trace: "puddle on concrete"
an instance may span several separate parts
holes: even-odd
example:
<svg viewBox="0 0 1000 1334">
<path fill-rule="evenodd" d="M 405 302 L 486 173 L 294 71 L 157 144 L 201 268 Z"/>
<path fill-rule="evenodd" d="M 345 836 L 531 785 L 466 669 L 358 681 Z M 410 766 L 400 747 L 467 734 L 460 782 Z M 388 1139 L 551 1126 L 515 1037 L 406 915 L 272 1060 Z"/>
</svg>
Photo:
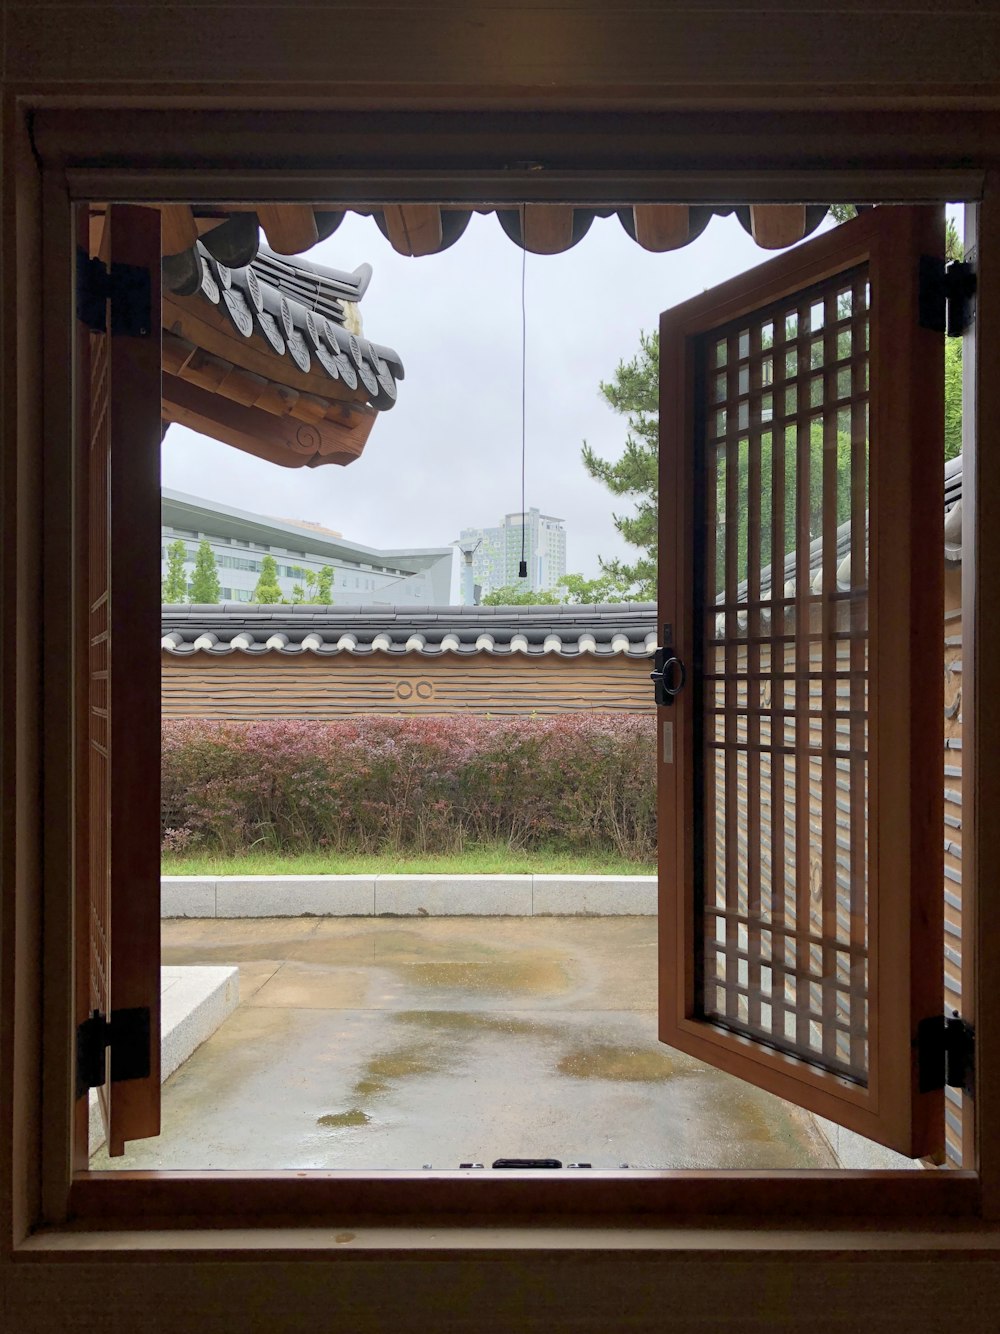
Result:
<svg viewBox="0 0 1000 1334">
<path fill-rule="evenodd" d="M 429 960 L 455 960 L 457 953 L 463 959 L 475 961 L 490 961 L 502 956 L 505 951 L 484 940 L 481 935 L 470 932 L 464 919 L 439 918 L 430 920 L 424 930 L 400 928 L 379 930 L 375 938 L 375 959 L 380 964 L 420 963 Z"/>
<path fill-rule="evenodd" d="M 376 1096 L 387 1091 L 389 1087 L 388 1083 L 383 1080 L 374 1078 L 365 1078 L 357 1081 L 353 1087 L 354 1093 L 362 1097 Z"/>
<path fill-rule="evenodd" d="M 606 1044 L 598 1044 L 568 1053 L 557 1064 L 560 1073 L 574 1078 L 608 1080 L 622 1082 L 661 1082 L 689 1072 L 687 1068 L 662 1050 L 622 1048 Z"/>
<path fill-rule="evenodd" d="M 429 1045 L 420 1044 L 412 1047 L 402 1047 L 372 1058 L 367 1062 L 368 1077 L 386 1080 L 396 1079 L 437 1072 L 446 1066 L 446 1062 L 442 1054 Z"/>
<path fill-rule="evenodd" d="M 356 1108 L 344 1112 L 327 1114 L 317 1119 L 317 1126 L 328 1128 L 353 1127 L 365 1125 L 370 1122 L 370 1117 L 362 1110 Z"/>
<path fill-rule="evenodd" d="M 507 994 L 511 993 L 549 996 L 567 992 L 570 982 L 566 971 L 560 963 L 550 958 L 531 959 L 522 957 L 503 961 L 490 962 L 448 961 L 403 965 L 399 971 L 411 982 L 424 988 L 457 989 L 478 993 Z"/>
<path fill-rule="evenodd" d="M 427 1011 L 404 1011 L 393 1014 L 392 1018 L 398 1022 L 450 1033 L 480 1033 L 484 1032 L 509 1035 L 539 1036 L 551 1031 L 550 1025 L 505 1014 L 496 1015 L 491 1013 L 460 1011 L 431 1010 Z"/>
<path fill-rule="evenodd" d="M 370 1058 L 365 1064 L 364 1073 L 353 1086 L 354 1093 L 361 1097 L 372 1097 L 387 1092 L 395 1081 L 437 1073 L 446 1068 L 450 1063 L 446 1055 L 427 1042 L 399 1047 Z"/>
</svg>

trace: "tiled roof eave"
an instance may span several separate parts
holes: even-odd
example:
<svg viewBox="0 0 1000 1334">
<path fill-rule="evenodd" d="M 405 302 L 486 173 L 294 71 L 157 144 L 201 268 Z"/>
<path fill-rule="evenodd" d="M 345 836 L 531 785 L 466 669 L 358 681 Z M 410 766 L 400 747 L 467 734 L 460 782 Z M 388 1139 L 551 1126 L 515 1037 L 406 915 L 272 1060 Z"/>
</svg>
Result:
<svg viewBox="0 0 1000 1334">
<path fill-rule="evenodd" d="M 247 607 L 224 604 L 217 606 L 164 606 L 161 648 L 171 656 L 181 657 L 201 653 L 211 656 L 271 654 L 368 657 L 380 652 L 397 658 L 487 657 L 649 659 L 656 643 L 654 604 L 625 604 L 621 606 L 537 608 L 425 608 L 409 613 L 402 609 L 369 610 L 285 606 Z"/>
</svg>

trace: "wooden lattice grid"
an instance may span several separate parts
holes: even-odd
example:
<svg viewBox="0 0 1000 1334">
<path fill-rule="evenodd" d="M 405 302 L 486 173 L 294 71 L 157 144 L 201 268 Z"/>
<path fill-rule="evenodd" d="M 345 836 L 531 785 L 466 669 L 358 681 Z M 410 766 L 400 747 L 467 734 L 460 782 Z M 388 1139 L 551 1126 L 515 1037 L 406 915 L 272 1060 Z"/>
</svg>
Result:
<svg viewBox="0 0 1000 1334">
<path fill-rule="evenodd" d="M 705 426 L 695 490 L 703 570 L 695 596 L 696 636 L 701 645 L 699 774 L 695 785 L 701 825 L 699 990 L 702 1016 L 864 1085 L 867 1077 L 867 1045 L 868 341 L 868 268 L 861 266 L 701 339 Z"/>
</svg>

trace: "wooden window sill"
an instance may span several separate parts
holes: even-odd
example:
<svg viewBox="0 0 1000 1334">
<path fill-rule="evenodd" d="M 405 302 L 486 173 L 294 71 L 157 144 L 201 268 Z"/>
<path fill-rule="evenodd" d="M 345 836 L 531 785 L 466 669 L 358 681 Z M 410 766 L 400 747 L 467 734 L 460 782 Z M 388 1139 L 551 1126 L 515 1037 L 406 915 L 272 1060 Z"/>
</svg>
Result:
<svg viewBox="0 0 1000 1334">
<path fill-rule="evenodd" d="M 251 1259 L 264 1252 L 325 1258 L 360 1253 L 371 1258 L 402 1252 L 440 1257 L 472 1252 L 483 1258 L 521 1252 L 555 1255 L 612 1251 L 618 1254 L 707 1256 L 724 1253 L 757 1257 L 801 1252 L 813 1256 L 927 1255 L 954 1253 L 1000 1256 L 1000 1225 L 943 1220 L 884 1228 L 874 1221 L 842 1220 L 769 1226 L 752 1219 L 717 1219 L 694 1218 L 682 1226 L 629 1219 L 590 1225 L 585 1222 L 477 1224 L 466 1221 L 397 1225 L 329 1225 L 321 1227 L 212 1228 L 98 1231 L 69 1228 L 42 1229 L 23 1242 L 14 1254 L 24 1262 L 100 1255 L 148 1257 L 149 1253 Z"/>
</svg>

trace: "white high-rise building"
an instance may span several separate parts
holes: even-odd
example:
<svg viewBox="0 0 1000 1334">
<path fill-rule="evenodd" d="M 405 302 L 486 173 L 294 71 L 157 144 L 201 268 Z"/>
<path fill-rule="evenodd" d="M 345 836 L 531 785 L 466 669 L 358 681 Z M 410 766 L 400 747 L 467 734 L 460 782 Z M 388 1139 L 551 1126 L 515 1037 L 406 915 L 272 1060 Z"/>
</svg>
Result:
<svg viewBox="0 0 1000 1334">
<path fill-rule="evenodd" d="M 473 578 L 484 596 L 505 586 L 527 587 L 534 592 L 553 590 L 566 572 L 566 532 L 563 519 L 543 514 L 535 507 L 525 513 L 515 512 L 505 515 L 500 526 L 462 529 L 460 538 L 461 546 L 466 549 L 478 542 L 479 546 L 473 557 Z M 522 555 L 522 532 L 524 556 L 527 566 L 527 580 L 519 579 L 519 566 Z"/>
</svg>

